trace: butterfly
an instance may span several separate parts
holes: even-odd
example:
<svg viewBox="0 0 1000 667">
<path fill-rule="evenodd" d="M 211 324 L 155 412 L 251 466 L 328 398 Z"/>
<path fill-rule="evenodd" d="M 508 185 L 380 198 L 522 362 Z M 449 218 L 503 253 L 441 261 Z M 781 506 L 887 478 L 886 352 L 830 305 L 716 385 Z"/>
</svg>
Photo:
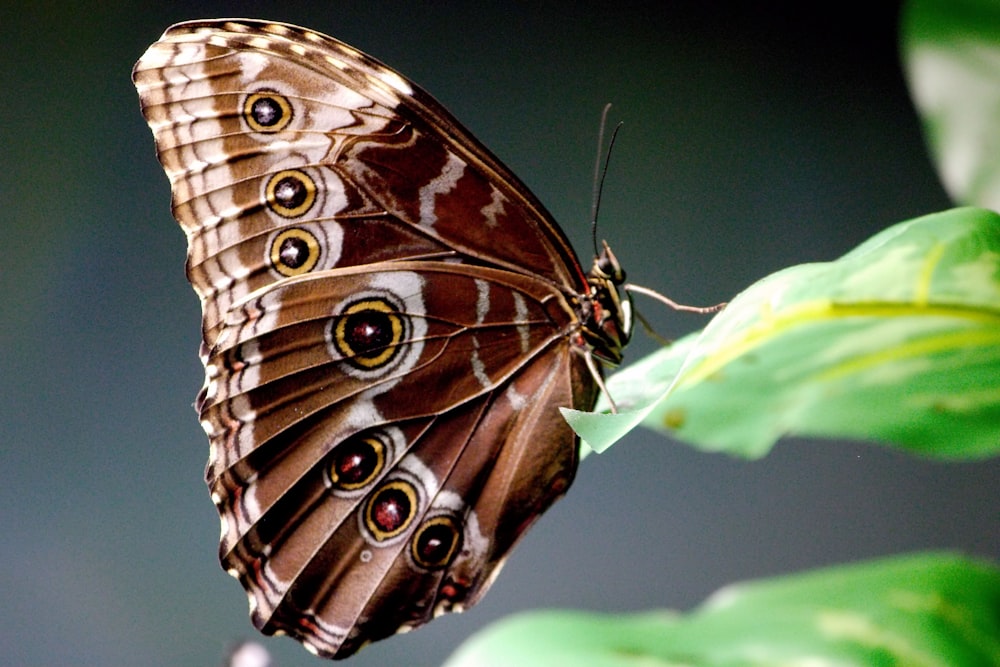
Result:
<svg viewBox="0 0 1000 667">
<path fill-rule="evenodd" d="M 188 238 L 187 275 L 202 303 L 202 352 L 206 378 L 195 405 L 211 444 L 205 479 L 222 521 L 220 561 L 248 592 L 252 622 L 265 634 L 289 634 L 321 657 L 346 658 L 367 643 L 473 605 L 484 595 L 519 537 L 572 484 L 578 459 L 578 441 L 557 408 L 592 409 L 602 384 L 600 366 L 619 363 L 631 330 L 628 301 L 618 294 L 625 275 L 606 243 L 586 272 L 562 230 L 529 189 L 432 97 L 389 67 L 342 42 L 300 27 L 269 22 L 216 20 L 181 23 L 168 29 L 136 63 L 132 77 L 172 190 L 172 211 Z"/>
</svg>

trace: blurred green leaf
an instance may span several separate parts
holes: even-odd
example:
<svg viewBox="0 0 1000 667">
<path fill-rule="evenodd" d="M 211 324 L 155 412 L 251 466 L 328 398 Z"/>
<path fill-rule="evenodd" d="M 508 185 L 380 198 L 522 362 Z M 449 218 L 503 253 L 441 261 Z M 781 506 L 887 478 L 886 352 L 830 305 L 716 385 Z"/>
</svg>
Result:
<svg viewBox="0 0 1000 667">
<path fill-rule="evenodd" d="M 446 663 L 446 667 L 547 667 L 569 665 L 576 667 L 700 666 L 841 667 L 883 665 L 901 667 L 987 667 L 1000 665 L 1000 567 L 948 553 L 925 553 L 836 567 L 795 575 L 739 584 L 722 589 L 688 615 L 664 611 L 632 615 L 605 615 L 571 611 L 537 612 L 510 617 L 471 637 Z"/>
<path fill-rule="evenodd" d="M 687 338 L 610 377 L 607 387 L 623 410 L 619 415 L 569 414 L 570 423 L 590 446 L 602 450 L 638 422 L 705 449 L 752 457 L 763 456 L 780 436 L 788 434 L 865 439 L 894 443 L 924 455 L 946 458 L 980 458 L 1000 453 L 1000 215 L 970 207 L 922 217 L 885 230 L 838 260 L 792 267 L 761 280 L 737 296 L 701 333 Z"/>
<path fill-rule="evenodd" d="M 995 0 L 912 0 L 906 5 L 901 24 L 902 54 L 911 94 L 922 117 L 926 139 L 935 158 L 941 179 L 953 200 L 959 203 L 1000 210 L 1000 3 Z"/>
</svg>

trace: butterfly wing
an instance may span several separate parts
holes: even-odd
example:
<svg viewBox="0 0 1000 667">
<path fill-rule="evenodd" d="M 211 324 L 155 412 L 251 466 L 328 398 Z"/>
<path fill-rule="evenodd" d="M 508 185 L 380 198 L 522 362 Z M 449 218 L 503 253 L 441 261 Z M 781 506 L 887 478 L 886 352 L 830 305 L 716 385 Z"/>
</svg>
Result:
<svg viewBox="0 0 1000 667">
<path fill-rule="evenodd" d="M 205 21 L 180 24 L 169 29 L 137 63 L 133 75 L 145 115 L 155 135 L 158 154 L 173 186 L 173 211 L 189 237 L 188 275 L 204 302 L 206 342 L 210 345 L 223 312 L 234 302 L 268 282 L 306 271 L 370 263 L 386 259 L 452 256 L 461 261 L 491 264 L 553 282 L 576 294 L 586 292 L 586 279 L 565 236 L 534 196 L 436 101 L 396 72 L 341 42 L 295 26 L 258 22 Z"/>
<path fill-rule="evenodd" d="M 266 633 L 287 632 L 324 657 L 345 657 L 370 641 L 474 603 L 484 593 L 517 538 L 570 485 L 576 466 L 576 438 L 557 412 L 559 405 L 590 409 L 597 391 L 574 337 L 580 329 L 577 295 L 587 293 L 586 279 L 563 234 L 526 188 L 429 96 L 388 68 L 346 45 L 301 28 L 263 22 L 184 23 L 168 30 L 137 63 L 133 76 L 164 167 L 172 184 L 173 212 L 188 236 L 188 276 L 202 300 L 206 383 L 197 405 L 212 448 L 205 476 L 223 521 L 221 562 L 248 590 L 254 623 Z"/>
<path fill-rule="evenodd" d="M 223 519 L 222 562 L 251 592 L 253 621 L 262 631 L 291 633 L 324 655 L 343 657 L 365 642 L 476 602 L 519 536 L 570 484 L 575 467 L 574 436 L 553 406 L 589 403 L 594 397 L 580 356 L 571 352 L 563 330 L 570 324 L 560 294 L 543 283 L 480 267 L 431 262 L 390 262 L 352 270 L 320 272 L 264 288 L 232 310 L 207 367 L 211 381 L 200 408 L 215 451 L 208 471 L 209 485 Z"/>
</svg>

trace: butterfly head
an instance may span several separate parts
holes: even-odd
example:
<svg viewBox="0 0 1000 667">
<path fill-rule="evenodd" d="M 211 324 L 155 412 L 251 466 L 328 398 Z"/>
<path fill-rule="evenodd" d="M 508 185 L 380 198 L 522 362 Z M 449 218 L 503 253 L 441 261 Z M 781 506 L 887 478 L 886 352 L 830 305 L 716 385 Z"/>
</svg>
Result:
<svg viewBox="0 0 1000 667">
<path fill-rule="evenodd" d="M 609 364 L 616 365 L 622 361 L 622 353 L 631 336 L 631 298 L 626 291 L 626 298 L 623 302 L 618 288 L 625 283 L 626 275 L 618 260 L 606 242 L 602 242 L 602 250 L 595 258 L 591 269 L 587 276 L 587 281 L 590 288 L 589 307 L 584 313 L 584 334 L 594 356 Z"/>
<path fill-rule="evenodd" d="M 606 241 L 602 241 L 602 250 L 595 258 L 593 267 L 590 273 L 590 277 L 599 277 L 610 282 L 617 287 L 625 282 L 626 278 L 626 274 L 619 261 L 612 251 Z"/>
</svg>

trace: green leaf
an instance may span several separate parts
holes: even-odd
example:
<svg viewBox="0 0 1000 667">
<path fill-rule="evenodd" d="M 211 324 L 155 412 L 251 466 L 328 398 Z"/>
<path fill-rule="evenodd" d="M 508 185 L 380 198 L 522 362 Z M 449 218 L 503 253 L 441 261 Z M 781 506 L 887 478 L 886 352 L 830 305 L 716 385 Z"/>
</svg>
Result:
<svg viewBox="0 0 1000 667">
<path fill-rule="evenodd" d="M 912 96 L 922 117 L 926 139 L 936 160 L 941 179 L 954 201 L 1000 210 L 1000 4 L 995 0 L 910 0 L 903 15 L 901 25 L 902 56 Z"/>
<path fill-rule="evenodd" d="M 701 331 L 609 378 L 609 392 L 625 410 L 619 415 L 571 415 L 571 424 L 594 449 L 604 448 L 628 426 L 640 423 L 706 449 L 752 457 L 763 456 L 778 438 L 787 434 L 865 439 L 894 443 L 924 455 L 945 458 L 981 458 L 1000 453 L 1000 215 L 979 209 L 958 209 L 905 222 L 887 229 L 836 261 L 796 266 L 767 277 L 740 294 Z"/>
<path fill-rule="evenodd" d="M 602 411 L 611 407 L 603 395 L 592 413 L 565 408 L 560 408 L 565 419 L 583 440 L 582 455 L 586 456 L 591 451 L 602 453 L 623 436 L 644 421 L 657 406 L 657 402 L 668 392 L 701 333 L 696 333 L 675 341 L 669 346 L 630 365 L 625 369 L 614 374 L 606 383 L 620 410 L 616 415 Z"/>
<path fill-rule="evenodd" d="M 840 667 L 882 665 L 902 667 L 987 667 L 1000 665 L 1000 567 L 948 553 L 925 553 L 836 567 L 795 575 L 735 585 L 722 589 L 686 616 L 666 611 L 629 615 L 607 615 L 568 611 L 535 612 L 510 617 L 471 637 L 446 663 L 446 667 L 546 667 L 566 665 L 577 667 L 699 666 Z"/>
</svg>

